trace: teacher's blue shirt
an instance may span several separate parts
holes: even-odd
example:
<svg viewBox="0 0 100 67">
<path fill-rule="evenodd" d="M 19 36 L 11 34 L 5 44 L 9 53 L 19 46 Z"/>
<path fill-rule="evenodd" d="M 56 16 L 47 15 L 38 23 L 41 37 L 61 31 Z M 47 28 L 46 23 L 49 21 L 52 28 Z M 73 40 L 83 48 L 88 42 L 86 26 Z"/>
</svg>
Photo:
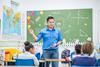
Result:
<svg viewBox="0 0 100 67">
<path fill-rule="evenodd" d="M 58 49 L 58 46 L 57 46 L 53 48 L 51 48 L 52 45 L 57 43 L 57 42 L 62 40 L 62 36 L 60 31 L 59 30 L 54 28 L 54 29 L 51 30 L 46 27 L 47 28 L 42 29 L 38 35 L 37 37 L 37 41 L 36 42 L 40 41 L 43 37 L 43 44 L 42 49 Z"/>
</svg>

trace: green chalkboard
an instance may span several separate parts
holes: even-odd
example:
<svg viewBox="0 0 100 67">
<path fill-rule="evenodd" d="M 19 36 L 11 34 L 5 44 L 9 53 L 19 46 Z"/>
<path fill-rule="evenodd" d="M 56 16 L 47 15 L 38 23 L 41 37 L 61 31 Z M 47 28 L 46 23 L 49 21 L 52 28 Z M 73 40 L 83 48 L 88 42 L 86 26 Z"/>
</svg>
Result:
<svg viewBox="0 0 100 67">
<path fill-rule="evenodd" d="M 38 35 L 38 34 L 41 30 L 43 28 L 46 26 L 46 18 L 49 16 L 53 16 L 55 19 L 56 25 L 56 29 L 57 27 L 60 31 L 61 30 L 63 37 L 66 41 L 67 42 L 73 42 L 78 39 L 80 42 L 84 42 L 85 41 L 89 38 L 92 38 L 92 9 L 69 9 L 65 10 L 52 10 L 36 11 L 27 11 L 27 19 L 28 17 L 27 22 L 27 28 L 30 27 L 31 24 L 31 28 L 35 31 L 35 34 Z M 33 42 L 32 34 L 31 36 L 27 31 L 27 40 Z"/>
</svg>

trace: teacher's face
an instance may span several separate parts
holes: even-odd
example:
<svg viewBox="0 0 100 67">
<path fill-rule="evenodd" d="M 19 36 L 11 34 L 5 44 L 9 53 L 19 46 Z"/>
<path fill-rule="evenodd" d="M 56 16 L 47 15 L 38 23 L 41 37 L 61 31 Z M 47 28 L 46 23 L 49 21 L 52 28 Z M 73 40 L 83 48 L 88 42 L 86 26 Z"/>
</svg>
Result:
<svg viewBox="0 0 100 67">
<path fill-rule="evenodd" d="M 47 23 L 48 28 L 52 28 L 50 29 L 54 28 L 55 24 L 55 23 L 54 19 L 49 19 Z"/>
</svg>

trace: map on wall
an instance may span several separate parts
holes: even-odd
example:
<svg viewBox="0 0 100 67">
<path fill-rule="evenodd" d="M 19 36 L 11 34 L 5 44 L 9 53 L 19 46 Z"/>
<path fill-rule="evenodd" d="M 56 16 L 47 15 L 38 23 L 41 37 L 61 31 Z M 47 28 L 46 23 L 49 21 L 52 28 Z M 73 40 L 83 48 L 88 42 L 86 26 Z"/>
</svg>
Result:
<svg viewBox="0 0 100 67">
<path fill-rule="evenodd" d="M 3 32 L 2 33 L 3 35 L 13 37 L 13 36 L 20 37 L 21 35 L 21 13 L 17 11 L 14 10 L 14 8 L 8 7 L 5 5 L 3 5 L 3 10 L 2 14 L 3 12 L 2 25 L 2 30 Z M 16 39 L 16 38 L 15 37 L 15 39 Z"/>
<path fill-rule="evenodd" d="M 46 26 L 45 22 L 46 24 L 46 18 L 49 16 L 53 16 L 55 19 L 56 25 L 56 29 L 57 27 L 60 31 L 61 30 L 63 37 L 66 42 L 74 42 L 78 40 L 80 41 L 78 42 L 84 42 L 88 39 L 92 39 L 92 9 L 68 9 L 64 10 L 48 10 L 40 11 L 42 10 L 38 11 L 27 11 L 27 29 L 31 28 L 32 29 L 33 29 L 37 36 L 38 34 L 41 30 L 41 29 L 45 27 Z M 27 39 L 28 41 L 32 41 L 33 42 L 32 34 L 31 36 L 28 31 L 27 34 Z"/>
</svg>

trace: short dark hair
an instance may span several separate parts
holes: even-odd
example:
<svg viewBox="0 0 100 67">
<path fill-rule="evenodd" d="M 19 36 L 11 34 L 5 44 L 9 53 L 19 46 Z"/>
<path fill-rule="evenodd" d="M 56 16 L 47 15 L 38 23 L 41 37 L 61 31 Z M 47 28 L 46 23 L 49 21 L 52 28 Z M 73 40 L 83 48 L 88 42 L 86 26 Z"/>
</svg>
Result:
<svg viewBox="0 0 100 67">
<path fill-rule="evenodd" d="M 30 45 L 31 43 L 29 41 L 25 41 L 24 44 L 26 46 Z"/>
<path fill-rule="evenodd" d="M 27 46 L 25 46 L 25 50 L 28 51 L 31 49 L 29 48 L 33 48 L 35 47 L 31 44 Z"/>
<path fill-rule="evenodd" d="M 76 44 L 75 47 L 76 54 L 81 54 L 81 46 L 82 48 L 81 44 Z"/>
<path fill-rule="evenodd" d="M 54 19 L 54 17 L 50 16 L 47 18 L 47 23 L 49 20 L 50 19 Z"/>
<path fill-rule="evenodd" d="M 28 51 L 31 49 L 29 48 L 34 48 L 34 46 L 32 45 L 33 44 L 28 41 L 26 41 L 24 42 L 25 48 L 25 50 Z"/>
</svg>

